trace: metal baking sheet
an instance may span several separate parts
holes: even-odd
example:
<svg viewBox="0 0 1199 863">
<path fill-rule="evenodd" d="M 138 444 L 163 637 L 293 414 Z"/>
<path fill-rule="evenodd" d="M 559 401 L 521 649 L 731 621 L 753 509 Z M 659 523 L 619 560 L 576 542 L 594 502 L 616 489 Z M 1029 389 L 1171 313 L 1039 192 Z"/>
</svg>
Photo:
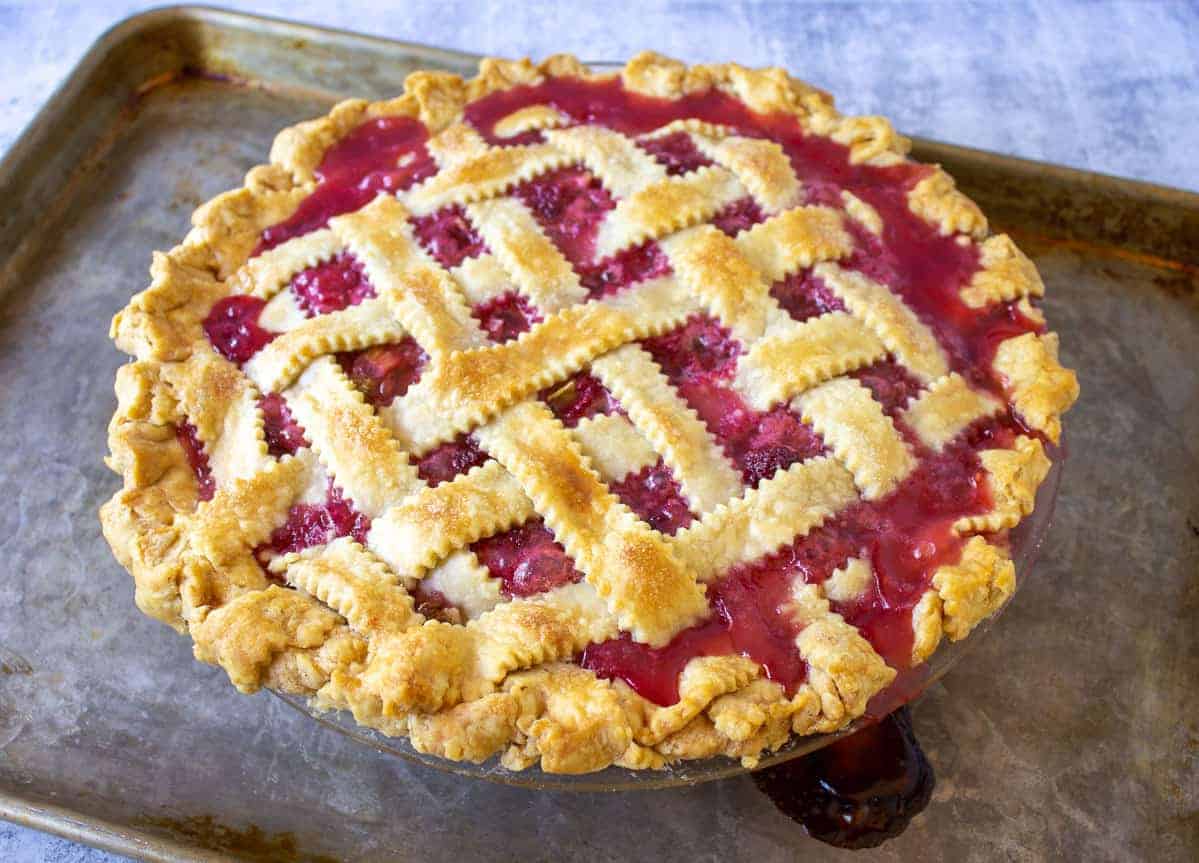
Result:
<svg viewBox="0 0 1199 863">
<path fill-rule="evenodd" d="M 147 279 L 148 254 L 181 238 L 193 207 L 230 186 L 263 157 L 277 128 L 324 111 L 338 96 L 394 94 L 408 71 L 421 65 L 469 70 L 465 55 L 210 10 L 172 9 L 133 18 L 101 40 L 0 166 L 0 431 L 0 556 L 7 570 L 0 596 L 0 816 L 150 860 L 543 859 L 564 855 L 593 860 L 836 859 L 840 853 L 807 839 L 743 778 L 671 791 L 598 795 L 533 792 L 466 780 L 404 763 L 331 732 L 267 695 L 237 696 L 219 670 L 193 662 L 188 642 L 134 611 L 130 582 L 101 539 L 95 511 L 118 484 L 101 463 L 118 354 L 106 338 L 107 321 Z M 880 860 L 1116 859 L 1193 860 L 1199 851 L 1199 628 L 1199 248 L 1199 196 L 921 141 L 916 154 L 944 162 L 971 194 L 1034 255 L 1050 288 L 1046 311 L 1062 335 L 1064 360 L 1079 371 L 1084 395 L 1069 417 L 1070 451 L 1056 517 L 1038 567 L 1002 619 L 916 709 L 914 722 L 940 778 L 932 804 L 905 834 L 876 853 Z"/>
</svg>

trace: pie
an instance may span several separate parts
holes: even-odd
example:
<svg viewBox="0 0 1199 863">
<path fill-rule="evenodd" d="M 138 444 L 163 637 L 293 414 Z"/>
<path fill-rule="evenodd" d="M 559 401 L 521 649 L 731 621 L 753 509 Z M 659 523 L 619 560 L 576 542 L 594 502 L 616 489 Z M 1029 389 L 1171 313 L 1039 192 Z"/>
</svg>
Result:
<svg viewBox="0 0 1199 863">
<path fill-rule="evenodd" d="M 540 62 L 485 60 L 473 80 L 438 72 L 414 73 L 396 100 L 342 102 L 325 117 L 284 130 L 242 187 L 202 205 L 181 245 L 153 257 L 151 285 L 113 319 L 112 338 L 134 360 L 119 370 L 108 463 L 124 484 L 100 514 L 112 551 L 134 577 L 138 607 L 193 638 L 196 658 L 221 665 L 242 692 L 267 687 L 300 695 L 443 758 L 573 773 L 727 755 L 751 764 L 792 737 L 842 729 L 900 672 L 925 662 L 943 639 L 960 640 L 1008 599 L 1016 586 L 1007 535 L 1032 509 L 1077 386 L 1037 305 L 1045 289 L 1032 263 L 941 170 L 906 159 L 908 144 L 882 117 L 842 117 L 827 95 L 775 69 L 687 65 L 646 52 L 616 72 L 594 74 L 569 55 Z"/>
</svg>

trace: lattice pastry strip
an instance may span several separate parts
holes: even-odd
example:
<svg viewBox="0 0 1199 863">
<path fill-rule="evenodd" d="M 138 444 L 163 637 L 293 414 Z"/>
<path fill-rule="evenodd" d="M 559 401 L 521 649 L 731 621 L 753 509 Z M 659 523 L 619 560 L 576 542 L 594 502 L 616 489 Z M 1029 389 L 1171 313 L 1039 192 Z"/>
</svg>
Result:
<svg viewBox="0 0 1199 863">
<path fill-rule="evenodd" d="M 702 135 L 691 135 L 692 139 L 703 154 L 734 174 L 766 213 L 778 213 L 798 205 L 802 196 L 802 187 L 782 147 L 773 141 L 731 135 L 714 140 Z"/>
<path fill-rule="evenodd" d="M 501 595 L 500 581 L 492 577 L 488 571 L 478 560 L 473 552 L 465 549 L 452 553 L 427 573 L 422 583 L 425 589 L 439 593 L 449 602 L 468 620 L 474 619 L 489 611 L 504 601 Z"/>
<path fill-rule="evenodd" d="M 853 240 L 844 228 L 841 215 L 831 208 L 820 206 L 806 206 L 787 210 L 738 234 L 735 241 L 742 255 L 769 283 L 777 282 L 798 271 L 812 266 L 818 262 L 838 260 L 849 255 L 853 249 Z"/>
<path fill-rule="evenodd" d="M 548 105 L 531 105 L 516 111 L 500 119 L 494 126 L 494 131 L 497 136 L 503 138 L 511 138 L 528 131 L 540 129 L 552 129 L 567 125 L 571 122 L 568 116 Z"/>
<path fill-rule="evenodd" d="M 872 328 L 889 351 L 918 379 L 926 383 L 946 375 L 949 371 L 947 359 L 935 336 L 890 289 L 856 272 L 845 270 L 833 263 L 823 263 L 815 266 L 814 271 L 842 301 L 849 311 Z"/>
<path fill-rule="evenodd" d="M 536 144 L 527 146 L 501 147 L 489 148 L 478 155 L 455 162 L 425 182 L 400 195 L 405 204 L 417 216 L 427 215 L 451 204 L 468 204 L 503 194 L 520 183 L 569 163 L 571 157 L 549 145 Z"/>
<path fill-rule="evenodd" d="M 298 272 L 331 259 L 344 249 L 344 242 L 332 228 L 323 228 L 291 239 L 250 259 L 231 276 L 227 283 L 235 292 L 250 295 L 268 301 L 284 289 Z"/>
<path fill-rule="evenodd" d="M 421 489 L 424 484 L 406 455 L 332 357 L 325 357 L 309 366 L 296 385 L 285 393 L 292 415 L 304 430 L 316 453 L 336 483 L 361 512 L 372 518 L 378 517 L 389 507 Z"/>
<path fill-rule="evenodd" d="M 468 205 L 467 212 L 487 245 L 518 288 L 542 312 L 548 314 L 583 301 L 588 296 L 572 266 L 543 232 L 526 206 L 516 199 L 493 199 Z"/>
<path fill-rule="evenodd" d="M 483 344 L 486 340 L 449 273 L 435 263 L 421 248 L 413 236 L 407 222 L 408 213 L 396 199 L 386 195 L 380 195 L 358 212 L 333 218 L 331 225 L 362 265 L 377 294 L 390 304 L 393 314 L 425 350 L 434 356 Z"/>
<path fill-rule="evenodd" d="M 618 481 L 657 462 L 658 455 L 653 446 L 637 428 L 626 418 L 618 414 L 601 414 L 582 419 L 573 430 L 583 452 L 587 456 L 602 478 L 610 482 Z"/>
<path fill-rule="evenodd" d="M 647 152 L 636 145 L 632 139 L 613 131 L 595 126 L 579 126 L 573 128 L 547 133 L 546 137 L 553 145 L 585 165 L 590 172 L 597 177 L 606 189 L 617 199 L 628 199 L 650 186 L 665 181 L 667 177 L 666 169 Z"/>
<path fill-rule="evenodd" d="M 357 305 L 327 314 L 305 319 L 295 327 L 279 335 L 244 364 L 243 371 L 263 392 L 276 392 L 292 384 L 297 376 L 315 359 L 336 352 L 356 350 L 400 341 L 407 335 L 402 325 L 393 317 L 391 304 L 383 299 L 368 299 Z"/>
<path fill-rule="evenodd" d="M 926 446 L 938 451 L 954 439 L 971 424 L 984 417 L 993 415 L 1003 408 L 1003 404 L 993 396 L 971 388 L 964 378 L 955 372 L 933 382 L 907 405 L 902 414 L 903 421 Z"/>
<path fill-rule="evenodd" d="M 418 454 L 482 422 L 517 401 L 577 371 L 594 358 L 623 343 L 661 333 L 682 322 L 696 306 L 673 278 L 646 281 L 605 301 L 569 307 L 533 327 L 517 339 L 498 345 L 455 353 L 434 359 L 419 381 L 405 394 L 379 412 L 407 449 Z"/>
<path fill-rule="evenodd" d="M 557 539 L 617 617 L 621 626 L 637 640 L 660 645 L 707 613 L 703 592 L 690 572 L 679 563 L 661 535 L 649 528 L 611 494 L 582 456 L 571 434 L 540 403 L 526 402 L 512 407 L 476 433 L 481 445 L 516 477 Z"/>
<path fill-rule="evenodd" d="M 820 457 L 791 465 L 752 489 L 678 532 L 671 541 L 675 553 L 700 582 L 712 581 L 733 566 L 757 560 L 806 534 L 829 517 L 858 499 L 852 474 L 834 458 Z"/>
<path fill-rule="evenodd" d="M 500 463 L 491 460 L 448 482 L 425 488 L 396 504 L 373 522 L 367 538 L 367 546 L 404 578 L 420 578 L 432 566 L 455 550 L 462 548 L 477 540 L 516 526 L 534 515 L 533 505 L 517 481 Z"/>
<path fill-rule="evenodd" d="M 740 358 L 733 384 L 755 410 L 766 410 L 822 382 L 883 359 L 887 353 L 886 347 L 871 329 L 854 316 L 843 312 L 833 312 L 799 323 L 791 323 L 753 345 L 748 353 Z"/>
<path fill-rule="evenodd" d="M 592 362 L 591 371 L 615 397 L 638 429 L 661 455 L 675 477 L 694 512 L 703 513 L 739 494 L 742 487 L 740 477 L 704 424 L 675 391 L 649 355 L 636 345 L 626 345 Z"/>
<path fill-rule="evenodd" d="M 813 426 L 839 460 L 853 473 L 855 482 L 868 501 L 886 496 L 915 469 L 917 462 L 889 418 L 867 388 L 857 381 L 847 378 L 836 378 L 804 393 L 795 400 L 794 406 L 805 422 Z"/>
</svg>

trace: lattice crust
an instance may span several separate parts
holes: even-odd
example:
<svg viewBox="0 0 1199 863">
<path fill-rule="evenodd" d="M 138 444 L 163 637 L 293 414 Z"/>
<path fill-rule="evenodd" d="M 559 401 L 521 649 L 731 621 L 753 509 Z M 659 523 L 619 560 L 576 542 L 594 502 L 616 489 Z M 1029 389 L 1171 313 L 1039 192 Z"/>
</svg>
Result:
<svg viewBox="0 0 1199 863">
<path fill-rule="evenodd" d="M 108 462 L 125 486 L 101 511 L 104 534 L 135 580 L 138 606 L 194 638 L 197 658 L 220 664 L 244 692 L 266 685 L 301 694 L 440 756 L 561 772 L 660 767 L 672 760 L 726 754 L 751 763 L 792 735 L 833 731 L 852 721 L 896 674 L 842 615 L 875 589 L 875 572 L 866 558 L 848 559 L 821 584 L 795 583 L 785 606 L 808 677 L 789 695 L 751 659 L 737 655 L 694 658 L 679 675 L 679 702 L 664 708 L 571 662 L 588 646 L 619 635 L 656 647 L 710 615 L 707 593 L 729 570 L 780 550 L 857 502 L 885 499 L 917 468 L 919 452 L 941 452 L 971 424 L 1004 411 L 1005 403 L 955 372 L 934 331 L 891 290 L 846 266 L 855 247 L 853 227 L 883 237 L 881 210 L 845 190 L 838 206 L 805 204 L 807 189 L 780 144 L 696 119 L 675 120 L 637 137 L 577 122 L 548 103 L 522 106 L 495 122 L 496 147 L 462 119 L 464 105 L 489 94 L 562 76 L 604 81 L 568 55 L 540 63 L 487 60 L 470 82 L 444 73 L 416 72 L 397 100 L 341 103 L 330 114 L 279 133 L 268 164 L 249 171 L 244 186 L 199 208 L 183 245 L 153 258 L 151 285 L 113 319 L 112 338 L 137 360 L 119 371 Z M 960 639 L 1013 593 L 1013 568 L 998 539 L 1028 513 L 1049 465 L 1041 440 L 1021 435 L 1012 446 L 979 453 L 992 509 L 956 521 L 962 558 L 938 569 L 912 614 L 913 662 L 926 660 L 943 636 Z M 796 462 L 748 487 L 722 445 L 638 341 L 674 330 L 697 313 L 712 317 L 740 346 L 728 385 L 753 411 L 791 410 L 820 435 L 826 454 Z M 805 130 L 845 145 L 852 165 L 905 164 L 908 142 L 880 117 L 840 117 L 826 95 L 776 70 L 694 66 L 642 53 L 617 74 L 628 91 L 667 100 L 718 89 L 762 114 L 788 114 Z M 317 185 L 317 168 L 329 149 L 368 119 L 407 117 L 423 122 L 437 173 L 403 192 L 382 195 L 314 230 L 252 256 L 263 230 L 288 218 Z M 670 271 L 597 299 L 515 188 L 570 165 L 586 169 L 614 201 L 594 236 L 596 262 L 654 240 Z M 937 168 L 909 189 L 906 205 L 944 235 L 978 243 L 980 267 L 959 295 L 966 308 L 1014 302 L 1033 323 L 1044 321 L 1029 301 L 1045 291 L 1035 268 L 1006 236 L 989 237 L 982 212 Z M 1025 424 L 1055 441 L 1078 384 L 1058 363 L 1056 336 L 1032 333 L 999 343 L 993 365 L 998 383 Z M 541 519 L 583 578 L 530 597 L 509 597 L 469 546 L 533 520 Z M 411 338 L 429 358 L 417 381 L 387 406 L 368 405 L 334 356 Z M 298 505 L 321 502 L 330 487 L 370 521 L 364 546 L 347 536 L 288 555 L 260 552 Z M 233 294 L 265 302 L 257 322 L 276 337 L 239 368 L 213 352 L 201 325 L 215 303 Z M 695 518 L 671 537 L 649 527 L 610 489 L 661 460 Z M 298 273 L 343 255 L 355 259 L 375 295 L 340 311 L 312 316 L 288 287 Z M 458 206 L 486 248 L 448 271 L 420 245 L 412 220 Z M 564 426 L 537 397 L 583 369 L 598 379 L 621 407 Z M 773 286 L 808 269 L 844 307 L 797 322 L 776 301 Z M 536 312 L 536 323 L 510 342 L 492 343 L 472 311 L 513 291 Z M 485 462 L 434 486 L 422 479 L 417 459 L 466 433 L 486 454 Z M 887 411 L 850 373 L 890 359 L 920 385 L 908 404 Z M 271 456 L 260 398 L 279 393 L 305 438 L 295 455 Z M 674 175 L 652 153 L 655 140 L 682 134 L 710 164 Z M 709 222 L 747 198 L 762 218 L 731 237 Z M 177 430 L 188 422 L 216 492 L 206 501 Z M 444 621 L 423 616 L 414 593 L 442 596 L 456 611 Z"/>
</svg>

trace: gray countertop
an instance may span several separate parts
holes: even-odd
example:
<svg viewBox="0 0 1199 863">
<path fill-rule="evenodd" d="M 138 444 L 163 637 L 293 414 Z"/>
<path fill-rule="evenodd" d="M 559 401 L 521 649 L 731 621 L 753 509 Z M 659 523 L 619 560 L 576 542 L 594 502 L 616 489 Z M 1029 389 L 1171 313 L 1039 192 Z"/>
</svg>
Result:
<svg viewBox="0 0 1199 863">
<path fill-rule="evenodd" d="M 539 56 L 562 49 L 590 59 L 620 59 L 646 46 L 688 60 L 732 59 L 752 65 L 778 64 L 837 95 L 843 108 L 856 113 L 886 113 L 907 133 L 1199 191 L 1199 122 L 1199 4 L 1132 2 L 881 3 L 624 2 L 412 2 L 385 4 L 362 0 L 237 3 L 238 8 L 398 38 L 490 54 Z M 0 151 L 5 150 L 99 34 L 122 17 L 157 4 L 122 0 L 89 2 L 7 2 L 0 6 Z M 96 863 L 120 858 L 0 822 L 0 860 Z"/>
</svg>

